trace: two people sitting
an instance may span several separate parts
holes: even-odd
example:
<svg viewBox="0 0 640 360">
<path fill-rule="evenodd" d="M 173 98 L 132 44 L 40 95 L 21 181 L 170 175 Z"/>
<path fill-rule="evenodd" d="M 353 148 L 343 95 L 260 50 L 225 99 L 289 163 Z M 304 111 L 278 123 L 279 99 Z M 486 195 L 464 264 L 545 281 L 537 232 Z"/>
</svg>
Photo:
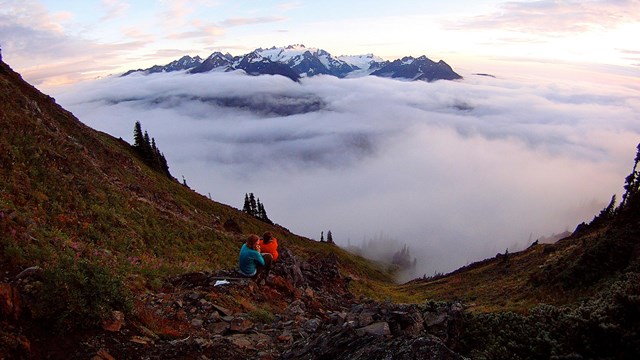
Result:
<svg viewBox="0 0 640 360">
<path fill-rule="evenodd" d="M 239 272 L 244 276 L 254 278 L 259 285 L 263 280 L 266 281 L 270 271 L 271 265 L 278 257 L 278 246 L 277 239 L 273 236 L 271 232 L 265 232 L 261 238 L 254 234 L 250 235 L 241 248 L 239 255 Z"/>
</svg>

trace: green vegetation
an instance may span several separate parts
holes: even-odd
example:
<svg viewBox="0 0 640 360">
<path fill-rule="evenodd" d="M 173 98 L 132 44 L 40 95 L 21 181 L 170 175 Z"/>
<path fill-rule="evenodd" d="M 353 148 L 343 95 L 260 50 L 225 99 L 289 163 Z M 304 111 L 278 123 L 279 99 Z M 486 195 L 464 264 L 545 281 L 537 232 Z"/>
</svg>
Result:
<svg viewBox="0 0 640 360">
<path fill-rule="evenodd" d="M 640 331 L 640 274 L 630 273 L 621 276 L 605 291 L 575 307 L 562 306 L 540 305 L 530 310 L 527 315 L 505 312 L 478 314 L 469 313 L 465 319 L 466 331 L 462 339 L 462 353 L 474 359 L 630 359 L 634 359 L 640 351 L 640 339 L 637 335 Z"/>
<path fill-rule="evenodd" d="M 255 322 L 259 322 L 261 323 L 268 324 L 272 323 L 275 319 L 275 317 L 273 313 L 268 310 L 261 308 L 259 308 L 249 313 L 249 317 Z"/>
<path fill-rule="evenodd" d="M 61 257 L 59 263 L 45 270 L 41 281 L 33 294 L 35 300 L 33 309 L 34 317 L 38 319 L 52 320 L 55 326 L 61 330 L 68 330 L 80 328 L 91 328 L 96 326 L 114 310 L 131 311 L 131 301 L 129 292 L 123 284 L 123 278 L 108 267 L 85 260 L 76 258 L 74 254 L 69 251 Z"/>
</svg>

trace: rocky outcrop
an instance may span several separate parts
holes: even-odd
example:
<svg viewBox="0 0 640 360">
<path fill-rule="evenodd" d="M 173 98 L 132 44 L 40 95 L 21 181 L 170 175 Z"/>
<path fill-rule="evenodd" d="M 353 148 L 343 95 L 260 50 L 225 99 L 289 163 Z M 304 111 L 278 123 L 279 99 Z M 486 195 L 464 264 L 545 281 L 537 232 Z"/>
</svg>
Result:
<svg viewBox="0 0 640 360">
<path fill-rule="evenodd" d="M 456 352 L 462 321 L 463 307 L 459 304 L 432 303 L 420 305 L 381 303 L 365 299 L 355 299 L 348 289 L 349 279 L 338 271 L 338 259 L 333 255 L 320 258 L 301 259 L 285 248 L 281 248 L 279 258 L 265 284 L 257 284 L 254 280 L 242 277 L 233 270 L 187 273 L 167 280 L 159 292 L 149 292 L 137 296 L 132 314 L 114 311 L 101 324 L 102 331 L 72 335 L 72 340 L 65 338 L 67 345 L 54 354 L 42 354 L 42 344 L 33 352 L 28 334 L 15 327 L 19 319 L 28 321 L 29 314 L 22 314 L 20 308 L 29 309 L 29 289 L 39 281 L 39 269 L 33 269 L 18 275 L 12 281 L 16 286 L 4 282 L 0 289 L 3 328 L 11 331 L 0 331 L 0 349 L 14 358 L 29 358 L 42 356 L 90 359 L 149 358 L 212 358 L 320 359 L 463 359 Z"/>
</svg>

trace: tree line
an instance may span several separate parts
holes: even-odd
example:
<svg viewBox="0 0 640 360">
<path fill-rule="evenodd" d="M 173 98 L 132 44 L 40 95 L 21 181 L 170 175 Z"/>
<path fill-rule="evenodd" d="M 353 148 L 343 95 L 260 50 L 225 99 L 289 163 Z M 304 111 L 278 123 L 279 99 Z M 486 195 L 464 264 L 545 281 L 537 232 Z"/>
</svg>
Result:
<svg viewBox="0 0 640 360">
<path fill-rule="evenodd" d="M 141 157 L 146 164 L 153 169 L 165 175 L 170 178 L 173 178 L 169 171 L 168 163 L 164 155 L 157 146 L 154 138 L 150 137 L 146 129 L 143 133 L 142 127 L 140 122 L 136 121 L 134 128 L 134 143 L 133 148 Z"/>
<path fill-rule="evenodd" d="M 268 217 L 264 205 L 260 201 L 260 199 L 255 197 L 254 193 L 245 193 L 244 205 L 242 210 L 243 212 L 269 224 L 273 225 L 273 223 Z"/>
</svg>

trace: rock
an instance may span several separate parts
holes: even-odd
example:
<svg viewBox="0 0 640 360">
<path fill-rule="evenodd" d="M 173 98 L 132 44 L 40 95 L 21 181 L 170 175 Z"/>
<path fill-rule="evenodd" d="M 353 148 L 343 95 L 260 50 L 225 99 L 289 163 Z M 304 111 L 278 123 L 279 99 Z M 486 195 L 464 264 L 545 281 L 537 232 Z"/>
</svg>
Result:
<svg viewBox="0 0 640 360">
<path fill-rule="evenodd" d="M 130 341 L 138 344 L 147 345 L 153 343 L 153 340 L 147 337 L 139 336 L 132 336 L 130 339 Z"/>
<path fill-rule="evenodd" d="M 234 318 L 230 325 L 230 331 L 240 333 L 244 333 L 252 329 L 253 325 L 253 323 L 247 319 L 239 318 Z"/>
<path fill-rule="evenodd" d="M 303 327 L 306 332 L 311 333 L 315 333 L 321 325 L 321 321 L 318 319 L 310 319 L 305 323 Z"/>
<path fill-rule="evenodd" d="M 254 350 L 255 348 L 253 344 L 250 339 L 245 335 L 237 334 L 229 337 L 229 340 L 236 346 L 240 348 L 249 349 Z"/>
<path fill-rule="evenodd" d="M 314 296 L 314 292 L 312 288 L 308 287 L 305 289 L 305 293 L 309 298 L 313 298 Z"/>
<path fill-rule="evenodd" d="M 286 330 L 282 333 L 282 334 L 277 337 L 277 341 L 282 342 L 290 343 L 293 339 L 293 337 L 290 331 Z"/>
<path fill-rule="evenodd" d="M 195 328 L 200 328 L 202 327 L 204 322 L 203 321 L 202 319 L 194 318 L 193 320 L 192 318 L 191 325 Z"/>
<path fill-rule="evenodd" d="M 367 334 L 378 336 L 383 336 L 390 335 L 391 333 L 388 322 L 379 322 L 360 328 L 356 329 L 356 333 L 361 336 Z"/>
<path fill-rule="evenodd" d="M 115 358 L 111 355 L 103 348 L 102 347 L 92 359 L 93 360 L 115 360 Z"/>
<path fill-rule="evenodd" d="M 441 325 L 446 322 L 447 318 L 447 314 L 445 313 L 426 313 L 424 317 L 426 325 L 429 328 Z"/>
<path fill-rule="evenodd" d="M 358 325 L 362 327 L 367 326 L 373 323 L 374 322 L 374 318 L 373 317 L 374 313 L 370 311 L 363 311 L 358 317 Z"/>
<path fill-rule="evenodd" d="M 43 271 L 42 267 L 37 266 L 33 266 L 25 269 L 17 275 L 16 274 L 15 280 L 20 280 L 24 278 L 36 275 L 41 275 Z"/>
<path fill-rule="evenodd" d="M 214 304 L 213 303 L 213 307 L 219 312 L 225 315 L 226 316 L 232 316 L 234 312 L 224 307 Z"/>
<path fill-rule="evenodd" d="M 125 316 L 123 312 L 119 311 L 112 311 L 109 318 L 102 320 L 102 328 L 107 331 L 116 332 L 120 331 L 125 322 Z"/>
<path fill-rule="evenodd" d="M 212 334 L 217 335 L 222 335 L 226 333 L 230 328 L 230 324 L 226 322 L 216 322 L 207 326 L 207 330 L 211 332 Z"/>
<path fill-rule="evenodd" d="M 0 283 L 0 314 L 1 318 L 6 318 L 16 320 L 20 317 L 21 311 L 21 305 L 20 296 L 17 288 L 14 287 L 10 284 L 4 283 Z"/>
</svg>

